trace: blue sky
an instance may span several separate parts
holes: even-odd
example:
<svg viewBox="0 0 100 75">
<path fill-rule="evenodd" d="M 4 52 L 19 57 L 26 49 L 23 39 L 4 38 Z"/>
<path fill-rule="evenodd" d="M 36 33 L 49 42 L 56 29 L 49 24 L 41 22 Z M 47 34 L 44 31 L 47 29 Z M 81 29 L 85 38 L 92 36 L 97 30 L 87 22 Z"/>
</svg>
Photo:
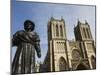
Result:
<svg viewBox="0 0 100 75">
<path fill-rule="evenodd" d="M 23 25 L 24 21 L 28 19 L 33 21 L 34 22 L 36 26 L 35 31 L 39 34 L 41 42 L 40 41 L 42 56 L 40 59 L 36 59 L 39 61 L 43 61 L 44 58 L 48 49 L 47 44 L 48 44 L 47 41 L 47 24 L 50 19 L 52 16 L 57 19 L 61 19 L 61 17 L 62 15 L 65 21 L 66 29 L 67 39 L 70 40 L 74 39 L 75 38 L 74 35 L 74 31 L 73 33 L 74 29 L 73 30 L 75 24 L 76 26 L 78 19 L 82 22 L 84 22 L 86 19 L 87 21 L 90 25 L 93 37 L 94 40 L 95 38 L 95 6 L 78 5 L 62 4 L 56 4 L 44 3 L 28 2 L 24 2 L 16 1 L 18 2 L 12 1 L 11 10 L 11 16 L 12 30 L 12 34 L 11 32 L 12 36 L 16 31 L 21 30 L 23 30 Z M 12 47 L 12 56 L 14 56 L 16 50 L 15 46 L 13 49 Z"/>
</svg>

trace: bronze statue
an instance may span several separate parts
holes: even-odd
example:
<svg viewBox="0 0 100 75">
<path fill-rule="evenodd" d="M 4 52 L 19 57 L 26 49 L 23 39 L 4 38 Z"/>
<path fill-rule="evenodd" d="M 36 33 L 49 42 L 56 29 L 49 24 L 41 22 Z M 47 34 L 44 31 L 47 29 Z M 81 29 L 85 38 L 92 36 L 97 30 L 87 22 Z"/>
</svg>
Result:
<svg viewBox="0 0 100 75">
<path fill-rule="evenodd" d="M 35 26 L 34 22 L 30 21 L 31 20 L 26 20 L 24 23 L 24 30 L 17 31 L 13 36 L 12 42 L 12 46 L 17 46 L 17 51 L 16 51 L 14 59 L 12 65 L 12 73 L 13 75 L 17 73 L 26 74 L 26 73 L 30 73 L 34 72 L 35 60 L 35 49 L 37 53 L 37 55 L 40 59 L 41 55 L 40 44 L 40 40 L 38 34 L 35 32 L 33 32 L 35 27 Z M 19 68 L 20 66 L 20 72 L 18 72 Z"/>
</svg>

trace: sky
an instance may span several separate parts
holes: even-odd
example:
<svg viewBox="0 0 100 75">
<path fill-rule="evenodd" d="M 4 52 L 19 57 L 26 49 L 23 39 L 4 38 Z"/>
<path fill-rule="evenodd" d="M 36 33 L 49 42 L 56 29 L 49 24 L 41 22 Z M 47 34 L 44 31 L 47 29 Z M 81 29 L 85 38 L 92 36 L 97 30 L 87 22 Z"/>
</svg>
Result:
<svg viewBox="0 0 100 75">
<path fill-rule="evenodd" d="M 27 2 L 19 1 L 15 2 L 17 1 L 12 1 L 11 8 L 11 24 L 12 28 L 11 31 L 12 29 L 11 35 L 13 35 L 16 31 L 23 30 L 24 28 L 23 23 L 24 25 L 24 21 L 28 19 L 34 22 L 35 24 L 35 32 L 37 32 L 39 34 L 41 42 L 40 40 L 40 44 L 42 57 L 39 60 L 36 56 L 37 61 L 39 61 L 43 62 L 44 59 L 46 55 L 48 48 L 48 44 L 47 40 L 48 42 L 47 35 L 47 24 L 51 17 L 54 17 L 56 19 L 61 19 L 61 16 L 63 16 L 64 21 L 65 19 L 66 31 L 67 39 L 70 40 L 75 39 L 74 34 L 74 24 L 75 26 L 77 25 L 77 21 L 79 20 L 84 23 L 86 19 L 89 24 L 91 29 L 91 30 L 94 41 L 95 39 L 95 6 L 85 5 L 80 5 L 64 4 L 47 3 L 33 2 Z M 12 60 L 16 51 L 16 47 L 13 47 L 12 50 Z"/>
</svg>

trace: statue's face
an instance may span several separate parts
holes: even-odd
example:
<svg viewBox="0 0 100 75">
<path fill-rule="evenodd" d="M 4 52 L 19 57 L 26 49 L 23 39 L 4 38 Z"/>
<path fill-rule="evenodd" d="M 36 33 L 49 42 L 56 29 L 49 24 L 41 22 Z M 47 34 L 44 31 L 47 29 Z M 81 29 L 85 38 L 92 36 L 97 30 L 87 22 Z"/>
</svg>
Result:
<svg viewBox="0 0 100 75">
<path fill-rule="evenodd" d="M 33 25 L 31 23 L 27 23 L 24 28 L 25 28 L 26 31 L 33 31 L 34 29 Z"/>
</svg>

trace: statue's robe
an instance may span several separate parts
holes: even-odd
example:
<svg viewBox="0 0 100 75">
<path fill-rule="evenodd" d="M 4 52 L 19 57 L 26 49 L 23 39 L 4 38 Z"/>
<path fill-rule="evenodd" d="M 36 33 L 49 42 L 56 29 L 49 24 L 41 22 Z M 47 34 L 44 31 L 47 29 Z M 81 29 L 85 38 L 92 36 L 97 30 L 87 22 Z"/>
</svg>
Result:
<svg viewBox="0 0 100 75">
<path fill-rule="evenodd" d="M 26 73 L 24 74 L 29 73 L 30 73 L 34 72 L 35 60 L 35 50 L 38 52 L 36 53 L 40 52 L 40 47 L 39 43 L 40 41 L 39 36 L 35 33 L 37 32 L 27 32 L 23 30 L 16 32 L 13 36 L 12 42 L 12 46 L 17 46 L 17 51 L 16 51 L 14 59 L 12 65 L 12 74 L 20 73 L 22 74 Z"/>
</svg>

